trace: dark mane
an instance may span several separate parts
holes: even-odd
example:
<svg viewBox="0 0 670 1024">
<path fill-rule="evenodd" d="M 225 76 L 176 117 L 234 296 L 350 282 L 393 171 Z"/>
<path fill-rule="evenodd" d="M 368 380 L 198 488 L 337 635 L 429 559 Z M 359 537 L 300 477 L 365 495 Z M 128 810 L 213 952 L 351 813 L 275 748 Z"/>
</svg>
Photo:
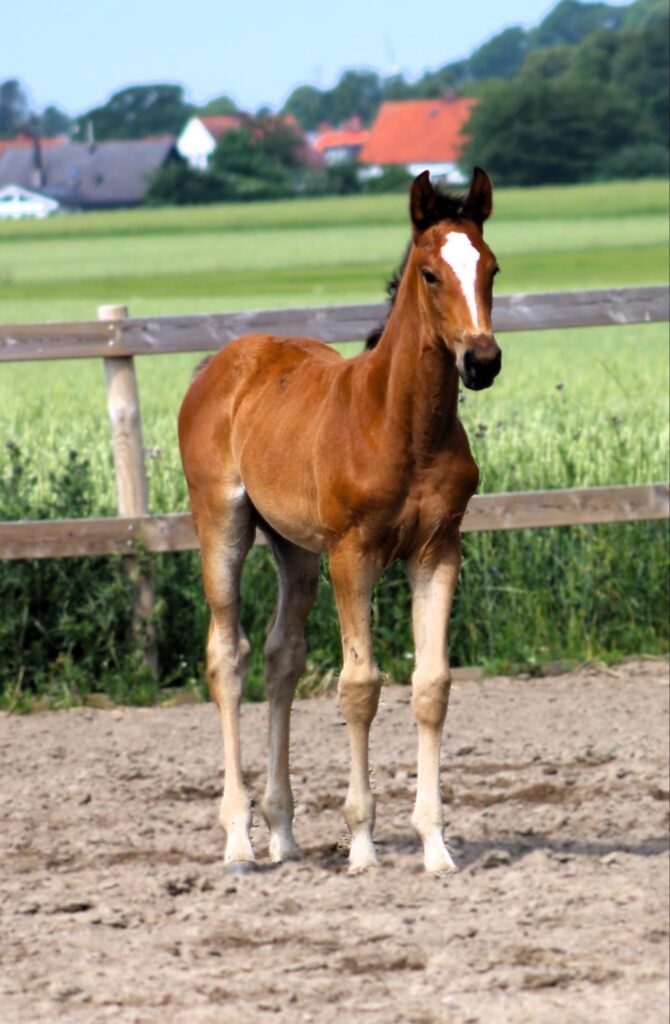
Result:
<svg viewBox="0 0 670 1024">
<path fill-rule="evenodd" d="M 438 223 L 443 220 L 450 220 L 460 222 L 467 219 L 466 200 L 465 194 L 444 191 L 436 186 L 435 193 L 434 223 Z M 401 263 L 387 282 L 386 290 L 389 301 L 389 315 L 394 304 L 400 282 L 406 266 L 412 243 L 410 242 L 407 247 Z M 369 350 L 374 348 L 378 343 L 385 327 L 385 323 L 372 331 L 366 338 L 365 350 Z"/>
</svg>

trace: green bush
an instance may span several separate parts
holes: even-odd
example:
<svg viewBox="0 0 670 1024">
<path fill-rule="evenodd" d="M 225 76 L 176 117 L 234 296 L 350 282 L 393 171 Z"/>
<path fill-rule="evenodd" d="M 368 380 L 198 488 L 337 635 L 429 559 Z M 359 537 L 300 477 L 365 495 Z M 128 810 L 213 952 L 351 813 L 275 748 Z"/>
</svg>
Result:
<svg viewBox="0 0 670 1024">
<path fill-rule="evenodd" d="M 221 202 L 232 198 L 232 190 L 228 182 L 222 175 L 210 172 L 194 170 L 186 164 L 176 160 L 161 168 L 152 175 L 144 201 L 145 205 L 153 206 L 176 205 L 195 205 Z"/>
<path fill-rule="evenodd" d="M 407 192 L 412 180 L 412 176 L 404 166 L 392 165 L 383 166 L 381 174 L 367 179 L 364 184 L 364 192 L 371 194 L 376 194 L 392 192 Z"/>
<path fill-rule="evenodd" d="M 602 181 L 611 180 L 634 180 L 658 177 L 667 177 L 670 172 L 670 152 L 667 147 L 656 143 L 644 143 L 625 147 L 601 160 L 597 165 L 594 174 L 594 179 Z"/>
<path fill-rule="evenodd" d="M 343 162 L 326 168 L 325 177 L 325 193 L 333 195 L 348 195 L 355 194 L 361 191 L 361 187 L 358 175 L 358 165 L 353 162 Z"/>
<path fill-rule="evenodd" d="M 56 705 L 80 701 L 89 690 L 107 691 L 129 701 L 154 699 L 157 685 L 142 667 L 131 625 L 134 582 L 124 573 L 120 558 L 84 558 L 10 561 L 0 562 L 0 604 L 4 612 L 0 619 L 0 693 L 5 706 L 21 707 L 30 696 L 45 695 Z M 0 495 L 0 519 L 30 517 L 36 519 L 92 516 L 97 501 L 89 463 L 70 450 L 60 471 L 49 473 L 50 496 L 41 500 L 35 498 L 36 476 L 31 473 L 30 463 L 15 444 L 6 444 Z"/>
</svg>

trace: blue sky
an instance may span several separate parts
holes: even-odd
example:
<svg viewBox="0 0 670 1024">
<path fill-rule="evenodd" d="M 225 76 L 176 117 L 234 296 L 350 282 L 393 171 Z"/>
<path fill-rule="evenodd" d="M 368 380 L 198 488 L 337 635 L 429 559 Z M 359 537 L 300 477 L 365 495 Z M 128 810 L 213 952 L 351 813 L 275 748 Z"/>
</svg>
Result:
<svg viewBox="0 0 670 1024">
<path fill-rule="evenodd" d="M 16 76 L 25 83 L 38 110 L 52 102 L 74 115 L 103 102 L 114 92 L 127 85 L 169 81 L 184 84 L 190 101 L 200 103 L 226 92 L 243 108 L 252 111 L 265 104 L 277 110 L 296 85 L 309 83 L 325 89 L 334 85 L 343 69 L 366 66 L 386 75 L 401 70 L 411 81 L 424 72 L 461 57 L 505 27 L 516 24 L 531 28 L 555 5 L 556 0 L 478 0 L 474 2 L 391 0 L 352 0 L 270 3 L 266 0 L 188 0 L 58 0 L 22 0 L 12 6 L 11 32 L 6 22 L 0 47 L 0 80 Z"/>
</svg>

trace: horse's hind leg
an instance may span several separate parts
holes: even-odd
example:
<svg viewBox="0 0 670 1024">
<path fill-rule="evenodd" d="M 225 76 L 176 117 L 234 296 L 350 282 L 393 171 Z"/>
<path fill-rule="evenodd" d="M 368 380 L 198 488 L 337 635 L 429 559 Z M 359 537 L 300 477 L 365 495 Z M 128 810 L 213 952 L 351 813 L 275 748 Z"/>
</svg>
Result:
<svg viewBox="0 0 670 1024">
<path fill-rule="evenodd" d="M 250 802 L 243 782 L 240 743 L 240 706 L 246 675 L 249 646 L 241 628 L 239 615 L 241 571 L 244 559 L 253 541 L 254 529 L 251 505 L 242 487 L 232 487 L 215 508 L 193 502 L 200 537 L 204 587 L 212 615 L 207 646 L 207 675 L 210 692 L 219 709 L 223 733 L 225 777 L 220 819 L 227 836 L 225 855 L 225 863 L 254 861 L 254 854 L 249 834 L 251 821 Z"/>
<path fill-rule="evenodd" d="M 294 803 L 289 774 L 289 743 L 291 706 L 296 685 L 305 667 L 306 655 L 304 623 L 316 597 L 319 569 L 319 556 L 298 547 L 274 535 L 269 540 L 279 570 L 279 592 L 278 603 L 265 646 L 265 677 L 269 703 L 269 751 L 267 787 L 261 807 L 270 832 L 270 858 L 275 862 L 296 858 L 300 855 L 292 830 Z"/>
</svg>

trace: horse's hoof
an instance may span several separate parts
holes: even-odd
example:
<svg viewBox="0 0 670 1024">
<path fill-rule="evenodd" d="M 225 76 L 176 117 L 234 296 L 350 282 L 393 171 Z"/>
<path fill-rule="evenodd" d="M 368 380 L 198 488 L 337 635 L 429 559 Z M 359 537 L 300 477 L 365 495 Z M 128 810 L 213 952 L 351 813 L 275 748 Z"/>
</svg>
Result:
<svg viewBox="0 0 670 1024">
<path fill-rule="evenodd" d="M 436 878 L 441 878 L 453 875 L 459 872 L 459 869 L 455 864 L 450 865 L 437 868 L 426 869 L 426 873 L 431 877 Z"/>
<path fill-rule="evenodd" d="M 228 875 L 244 875 L 256 873 L 260 870 L 259 865 L 254 861 L 239 861 L 229 863 L 224 866 L 224 873 Z"/>
<path fill-rule="evenodd" d="M 279 837 L 273 836 L 270 841 L 269 850 L 270 858 L 273 863 L 278 864 L 290 861 L 299 861 L 303 858 L 300 849 L 294 840 L 279 839 Z"/>
<path fill-rule="evenodd" d="M 447 852 L 445 857 L 426 860 L 425 867 L 425 872 L 434 877 L 442 877 L 458 873 L 459 869 Z"/>
<path fill-rule="evenodd" d="M 362 875 L 379 867 L 378 861 L 372 861 L 367 864 L 361 865 L 349 865 L 347 874 L 352 877 Z"/>
</svg>

